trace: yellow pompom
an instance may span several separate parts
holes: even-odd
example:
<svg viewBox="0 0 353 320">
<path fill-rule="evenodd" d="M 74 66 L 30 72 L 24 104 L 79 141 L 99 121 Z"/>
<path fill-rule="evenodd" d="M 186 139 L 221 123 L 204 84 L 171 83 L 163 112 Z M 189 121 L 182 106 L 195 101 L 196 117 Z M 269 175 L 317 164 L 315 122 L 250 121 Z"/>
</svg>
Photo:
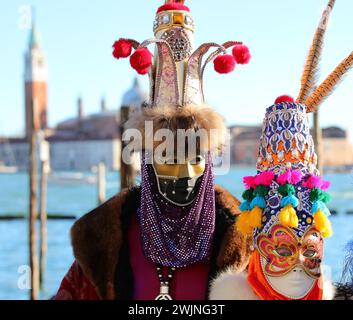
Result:
<svg viewBox="0 0 353 320">
<path fill-rule="evenodd" d="M 288 205 L 281 209 L 281 210 L 278 216 L 280 223 L 284 226 L 293 228 L 297 228 L 299 223 L 298 218 L 298 217 L 295 210 L 290 203 Z"/>
<path fill-rule="evenodd" d="M 238 231 L 244 236 L 245 236 L 251 233 L 253 229 L 249 224 L 249 217 L 250 211 L 244 211 L 237 217 L 236 226 Z"/>
<path fill-rule="evenodd" d="M 317 230 L 321 233 L 324 238 L 332 236 L 333 232 L 332 226 L 331 223 L 325 213 L 320 210 L 318 210 L 314 215 L 314 223 Z"/>
<path fill-rule="evenodd" d="M 262 217 L 263 209 L 262 209 L 259 207 L 256 206 L 250 211 L 249 216 L 249 225 L 254 228 L 261 228 L 262 226 Z"/>
</svg>

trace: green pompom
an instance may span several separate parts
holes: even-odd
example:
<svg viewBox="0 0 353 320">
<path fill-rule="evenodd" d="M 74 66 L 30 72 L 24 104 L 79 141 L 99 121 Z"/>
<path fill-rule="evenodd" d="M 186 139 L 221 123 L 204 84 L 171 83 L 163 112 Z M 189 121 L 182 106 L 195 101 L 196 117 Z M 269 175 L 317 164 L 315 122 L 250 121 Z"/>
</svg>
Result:
<svg viewBox="0 0 353 320">
<path fill-rule="evenodd" d="M 329 193 L 325 192 L 323 192 L 322 195 L 322 203 L 323 201 L 326 205 L 331 199 L 331 195 Z"/>
<path fill-rule="evenodd" d="M 268 194 L 269 190 L 269 187 L 262 185 L 258 185 L 260 186 L 257 186 L 255 190 L 255 194 L 259 196 L 264 197 Z"/>
<path fill-rule="evenodd" d="M 280 185 L 277 190 L 278 190 L 279 193 L 283 196 L 287 196 L 291 194 L 295 194 L 295 187 L 293 185 L 289 184 L 283 184 L 285 185 Z"/>
<path fill-rule="evenodd" d="M 242 197 L 243 199 L 248 201 L 251 202 L 253 200 L 254 196 L 254 192 L 252 188 L 249 189 L 244 191 L 242 195 Z"/>
<path fill-rule="evenodd" d="M 324 193 L 321 189 L 315 188 L 313 188 L 310 193 L 310 201 L 312 202 L 319 201 L 323 201 L 324 197 L 324 196 L 323 192 Z"/>
</svg>

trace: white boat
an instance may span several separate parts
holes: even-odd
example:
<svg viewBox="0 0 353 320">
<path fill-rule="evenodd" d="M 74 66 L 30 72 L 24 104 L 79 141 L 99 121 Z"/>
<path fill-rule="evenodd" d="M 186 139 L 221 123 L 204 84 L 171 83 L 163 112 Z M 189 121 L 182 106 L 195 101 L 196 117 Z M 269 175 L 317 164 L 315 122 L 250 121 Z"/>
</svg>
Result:
<svg viewBox="0 0 353 320">
<path fill-rule="evenodd" d="M 56 173 L 49 175 L 48 179 L 50 183 L 71 184 L 95 184 L 96 182 L 96 177 L 94 176 L 89 176 L 85 174 L 78 172 L 62 172 L 60 173 Z"/>
<path fill-rule="evenodd" d="M 14 173 L 18 172 L 18 168 L 15 166 L 8 166 L 0 165 L 0 173 Z"/>
</svg>

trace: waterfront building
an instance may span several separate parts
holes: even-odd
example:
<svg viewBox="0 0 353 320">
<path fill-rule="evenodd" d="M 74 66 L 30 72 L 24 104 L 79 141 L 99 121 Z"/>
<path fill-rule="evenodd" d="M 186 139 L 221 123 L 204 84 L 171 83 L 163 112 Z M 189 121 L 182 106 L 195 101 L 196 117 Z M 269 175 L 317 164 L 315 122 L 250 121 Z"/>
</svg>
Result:
<svg viewBox="0 0 353 320">
<path fill-rule="evenodd" d="M 39 33 L 35 24 L 33 23 L 25 56 L 24 76 L 25 98 L 25 135 L 21 137 L 0 138 L 0 171 L 6 171 L 10 167 L 15 167 L 19 170 L 26 170 L 28 163 L 28 148 L 27 139 L 29 132 L 29 115 L 31 103 L 35 103 L 34 116 L 36 128 L 43 132 L 45 139 L 49 141 L 50 147 L 51 170 L 58 171 L 68 170 L 83 171 L 90 170 L 102 161 L 106 164 L 108 170 L 120 170 L 120 156 L 121 150 L 119 108 L 108 108 L 106 100 L 103 96 L 96 113 L 86 115 L 82 97 L 78 97 L 76 110 L 74 116 L 59 123 L 53 128 L 48 128 L 47 119 L 48 108 L 47 89 L 48 72 L 47 61 L 41 43 Z M 248 126 L 240 125 L 229 126 L 231 137 L 230 151 L 231 157 L 231 164 L 242 165 L 254 165 L 257 158 L 258 144 L 261 133 L 261 125 Z M 347 136 L 347 132 L 340 128 L 335 127 L 323 128 L 323 165 L 333 167 L 347 167 L 353 164 L 353 148 Z M 142 89 L 136 77 L 130 89 L 123 95 L 120 106 L 134 109 L 138 108 L 148 99 L 147 95 Z"/>
<path fill-rule="evenodd" d="M 347 132 L 341 128 L 335 127 L 327 127 L 322 129 L 323 139 L 323 150 L 322 154 L 324 167 L 328 167 L 347 168 L 353 165 L 353 148 L 352 144 L 349 140 Z M 260 125 L 254 126 L 234 125 L 229 128 L 231 133 L 231 160 L 232 164 L 245 165 L 254 165 L 258 155 L 259 142 L 262 131 Z"/>
</svg>

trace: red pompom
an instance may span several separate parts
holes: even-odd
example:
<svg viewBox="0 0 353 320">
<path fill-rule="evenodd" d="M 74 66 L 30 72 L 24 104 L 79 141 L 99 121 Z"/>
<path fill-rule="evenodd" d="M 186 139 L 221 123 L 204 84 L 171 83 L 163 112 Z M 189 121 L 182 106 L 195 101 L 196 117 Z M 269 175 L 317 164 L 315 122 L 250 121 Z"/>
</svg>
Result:
<svg viewBox="0 0 353 320">
<path fill-rule="evenodd" d="M 226 74 L 231 72 L 234 70 L 236 63 L 233 56 L 228 54 L 223 54 L 216 57 L 216 59 L 214 61 L 214 67 L 215 71 L 221 74 Z"/>
<path fill-rule="evenodd" d="M 281 95 L 283 96 L 279 96 L 275 101 L 275 104 L 278 104 L 284 102 L 289 102 L 293 103 L 295 102 L 293 98 L 291 96 L 287 95 Z"/>
<path fill-rule="evenodd" d="M 178 10 L 185 11 L 189 12 L 190 10 L 187 6 L 177 3 L 167 3 L 169 4 L 162 5 L 162 6 L 158 8 L 157 13 L 159 13 L 163 11 L 174 10 Z"/>
<path fill-rule="evenodd" d="M 112 54 L 116 59 L 123 58 L 130 56 L 132 49 L 132 44 L 128 41 L 123 39 L 119 39 L 121 40 L 116 41 L 113 45 L 114 50 Z"/>
<path fill-rule="evenodd" d="M 133 68 L 140 74 L 143 75 L 147 73 L 149 69 L 152 64 L 152 57 L 153 57 L 150 51 L 146 48 L 139 48 L 134 52 L 130 58 L 130 63 Z"/>
<path fill-rule="evenodd" d="M 232 53 L 233 54 L 235 61 L 239 64 L 246 64 L 250 61 L 251 57 L 251 55 L 248 47 L 244 45 L 237 45 L 233 48 Z"/>
</svg>

